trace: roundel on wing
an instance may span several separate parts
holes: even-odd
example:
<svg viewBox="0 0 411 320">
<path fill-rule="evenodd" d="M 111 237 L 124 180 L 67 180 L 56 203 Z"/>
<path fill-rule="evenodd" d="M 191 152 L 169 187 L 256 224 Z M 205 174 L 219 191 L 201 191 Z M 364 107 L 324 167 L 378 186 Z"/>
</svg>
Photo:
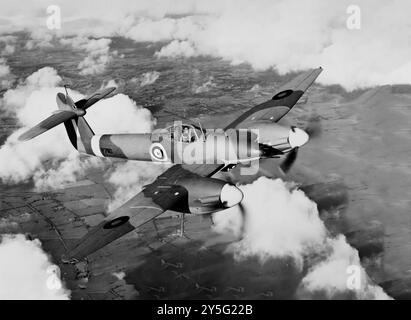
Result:
<svg viewBox="0 0 411 320">
<path fill-rule="evenodd" d="M 123 216 L 116 218 L 104 224 L 103 228 L 106 229 L 111 229 L 116 228 L 128 222 L 130 217 L 128 216 Z"/>
<path fill-rule="evenodd" d="M 293 90 L 285 90 L 283 91 L 282 91 L 278 93 L 274 96 L 273 96 L 272 100 L 277 100 L 285 98 L 289 96 L 293 93 Z"/>
<path fill-rule="evenodd" d="M 153 159 L 157 161 L 167 161 L 167 156 L 166 152 L 164 148 L 161 144 L 157 143 L 154 143 L 150 148 L 150 154 Z"/>
</svg>

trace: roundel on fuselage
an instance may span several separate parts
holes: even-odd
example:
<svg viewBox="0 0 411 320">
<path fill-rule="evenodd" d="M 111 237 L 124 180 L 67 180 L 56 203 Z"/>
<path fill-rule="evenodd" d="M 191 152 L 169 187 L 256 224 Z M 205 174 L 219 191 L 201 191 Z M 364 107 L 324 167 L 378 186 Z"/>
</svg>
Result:
<svg viewBox="0 0 411 320">
<path fill-rule="evenodd" d="M 282 91 L 278 93 L 274 96 L 273 96 L 272 100 L 277 100 L 285 98 L 291 95 L 294 91 L 292 90 L 285 90 L 283 91 Z"/>
<path fill-rule="evenodd" d="M 165 162 L 163 161 L 168 161 L 168 159 L 166 151 L 163 146 L 159 143 L 153 143 L 150 148 L 150 154 L 153 160 L 156 161 L 160 161 Z"/>
</svg>

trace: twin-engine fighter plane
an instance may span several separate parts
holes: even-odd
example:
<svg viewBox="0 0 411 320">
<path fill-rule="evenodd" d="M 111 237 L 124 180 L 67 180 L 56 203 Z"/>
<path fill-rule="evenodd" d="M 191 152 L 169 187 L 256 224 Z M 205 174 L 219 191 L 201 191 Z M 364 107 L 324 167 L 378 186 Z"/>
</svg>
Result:
<svg viewBox="0 0 411 320">
<path fill-rule="evenodd" d="M 22 141 L 31 139 L 63 122 L 72 145 L 80 152 L 101 157 L 123 158 L 133 160 L 175 163 L 152 183 L 143 187 L 142 191 L 114 211 L 102 222 L 94 227 L 67 252 L 66 261 L 78 261 L 124 235 L 150 221 L 168 210 L 172 210 L 182 213 L 204 214 L 216 212 L 241 204 L 244 195 L 235 185 L 211 177 L 218 172 L 227 170 L 240 163 L 266 158 L 272 158 L 287 154 L 280 168 L 287 172 L 296 159 L 298 149 L 308 141 L 309 136 L 304 130 L 294 127 L 285 127 L 277 124 L 294 106 L 322 71 L 321 67 L 301 74 L 279 89 L 271 99 L 248 110 L 221 130 L 205 130 L 201 126 L 179 123 L 169 127 L 144 134 L 113 134 L 95 135 L 85 119 L 86 109 L 100 100 L 111 95 L 115 88 L 104 89 L 84 99 L 74 102 L 67 94 L 57 93 L 58 111 L 19 137 Z"/>
</svg>

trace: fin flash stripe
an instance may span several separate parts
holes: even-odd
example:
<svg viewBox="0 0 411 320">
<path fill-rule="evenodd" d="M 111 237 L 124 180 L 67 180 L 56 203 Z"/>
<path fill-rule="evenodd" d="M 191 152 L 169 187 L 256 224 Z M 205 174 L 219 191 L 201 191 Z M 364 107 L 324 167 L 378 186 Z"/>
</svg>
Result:
<svg viewBox="0 0 411 320">
<path fill-rule="evenodd" d="M 94 135 L 91 139 L 91 148 L 93 152 L 96 156 L 103 157 L 105 157 L 104 156 L 101 151 L 100 146 L 100 140 L 102 136 L 103 135 Z"/>
</svg>

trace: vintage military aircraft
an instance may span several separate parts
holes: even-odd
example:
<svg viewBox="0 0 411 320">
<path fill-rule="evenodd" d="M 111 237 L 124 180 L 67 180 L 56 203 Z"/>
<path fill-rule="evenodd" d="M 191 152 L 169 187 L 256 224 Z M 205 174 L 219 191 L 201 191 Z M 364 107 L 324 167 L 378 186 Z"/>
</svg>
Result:
<svg viewBox="0 0 411 320">
<path fill-rule="evenodd" d="M 279 89 L 271 99 L 248 110 L 230 123 L 222 130 L 205 130 L 201 126 L 181 123 L 145 134 L 117 134 L 95 135 L 85 119 L 86 109 L 98 101 L 111 95 L 115 88 L 107 88 L 76 102 L 71 99 L 67 92 L 57 94 L 58 111 L 20 136 L 20 141 L 28 140 L 64 122 L 71 144 L 80 152 L 101 157 L 113 157 L 144 161 L 166 162 L 175 164 L 158 177 L 154 182 L 143 187 L 142 191 L 111 213 L 103 222 L 91 228 L 89 232 L 68 251 L 64 261 L 78 261 L 115 240 L 150 221 L 168 210 L 172 210 L 182 213 L 203 214 L 217 212 L 236 205 L 240 205 L 244 195 L 234 184 L 211 177 L 222 170 L 227 170 L 240 163 L 265 158 L 273 158 L 288 153 L 280 167 L 285 173 L 289 170 L 297 156 L 298 149 L 308 141 L 309 135 L 302 129 L 281 126 L 276 123 L 287 114 L 322 71 L 321 67 L 303 73 Z"/>
</svg>

